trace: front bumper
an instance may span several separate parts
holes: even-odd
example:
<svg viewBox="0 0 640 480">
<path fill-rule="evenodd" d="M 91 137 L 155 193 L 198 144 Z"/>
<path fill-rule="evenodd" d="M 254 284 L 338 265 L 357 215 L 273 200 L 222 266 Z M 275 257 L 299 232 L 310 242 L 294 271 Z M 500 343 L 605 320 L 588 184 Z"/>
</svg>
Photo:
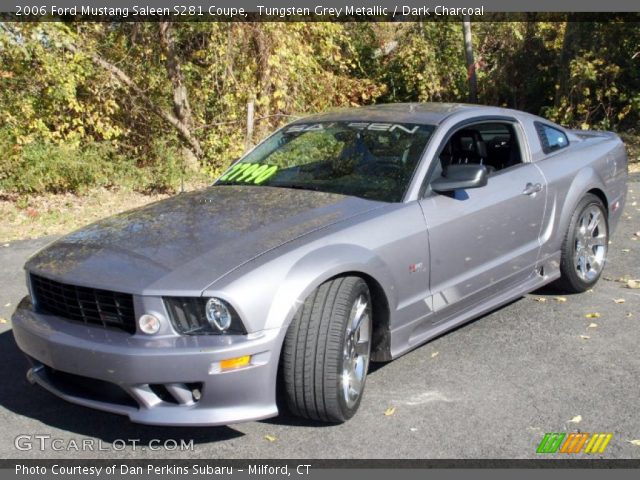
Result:
<svg viewBox="0 0 640 480">
<path fill-rule="evenodd" d="M 158 425 L 220 425 L 262 419 L 278 415 L 275 394 L 278 360 L 282 336 L 279 328 L 248 335 L 172 336 L 152 337 L 141 334 L 131 335 L 127 333 L 74 323 L 57 317 L 34 312 L 29 301 L 25 298 L 12 317 L 14 336 L 19 347 L 31 359 L 33 366 L 28 375 L 29 380 L 40 385 L 59 397 L 74 403 L 127 416 L 134 422 Z M 220 360 L 251 354 L 251 365 L 234 370 L 220 371 L 215 367 Z"/>
</svg>

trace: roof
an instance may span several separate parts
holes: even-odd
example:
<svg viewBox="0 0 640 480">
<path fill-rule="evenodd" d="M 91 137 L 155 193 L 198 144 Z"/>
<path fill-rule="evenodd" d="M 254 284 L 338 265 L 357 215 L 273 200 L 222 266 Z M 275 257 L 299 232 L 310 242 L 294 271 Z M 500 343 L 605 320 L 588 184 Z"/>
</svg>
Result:
<svg viewBox="0 0 640 480">
<path fill-rule="evenodd" d="M 328 121 L 387 121 L 430 124 L 437 125 L 452 114 L 467 110 L 482 109 L 491 109 L 496 107 L 482 107 L 477 105 L 456 103 L 393 103 L 343 109 L 328 112 L 310 116 L 298 120 L 293 123 L 307 123 L 311 121 L 323 122 Z"/>
</svg>

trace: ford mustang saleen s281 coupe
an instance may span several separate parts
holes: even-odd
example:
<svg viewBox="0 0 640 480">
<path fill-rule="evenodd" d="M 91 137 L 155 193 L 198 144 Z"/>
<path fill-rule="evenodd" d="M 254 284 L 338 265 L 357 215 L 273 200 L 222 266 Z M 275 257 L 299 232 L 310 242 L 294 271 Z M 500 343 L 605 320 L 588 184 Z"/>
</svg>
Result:
<svg viewBox="0 0 640 480">
<path fill-rule="evenodd" d="M 33 363 L 27 377 L 56 395 L 77 404 L 126 415 L 134 422 L 169 425 L 217 425 L 276 416 L 276 387 L 279 382 L 290 409 L 297 415 L 329 422 L 344 422 L 356 413 L 363 394 L 369 361 L 389 361 L 438 335 L 554 280 L 571 293 L 587 290 L 597 282 L 606 261 L 609 236 L 620 219 L 626 196 L 627 160 L 622 141 L 613 133 L 567 130 L 542 118 L 508 109 L 452 104 L 396 104 L 353 109 L 309 117 L 286 125 L 233 165 L 210 188 L 180 195 L 94 223 L 51 244 L 26 263 L 29 292 L 12 317 L 15 340 Z"/>
</svg>

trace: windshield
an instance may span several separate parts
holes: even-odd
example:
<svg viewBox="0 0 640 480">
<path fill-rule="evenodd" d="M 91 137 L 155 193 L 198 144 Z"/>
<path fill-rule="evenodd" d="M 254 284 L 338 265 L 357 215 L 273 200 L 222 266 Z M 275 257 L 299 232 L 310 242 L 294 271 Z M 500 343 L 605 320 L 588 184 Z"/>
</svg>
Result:
<svg viewBox="0 0 640 480">
<path fill-rule="evenodd" d="M 323 122 L 289 125 L 276 133 L 225 172 L 215 184 L 222 185 L 236 184 L 305 189 L 355 196 L 379 201 L 398 202 L 402 200 L 417 164 L 433 131 L 434 126 L 402 123 L 356 122 Z"/>
</svg>

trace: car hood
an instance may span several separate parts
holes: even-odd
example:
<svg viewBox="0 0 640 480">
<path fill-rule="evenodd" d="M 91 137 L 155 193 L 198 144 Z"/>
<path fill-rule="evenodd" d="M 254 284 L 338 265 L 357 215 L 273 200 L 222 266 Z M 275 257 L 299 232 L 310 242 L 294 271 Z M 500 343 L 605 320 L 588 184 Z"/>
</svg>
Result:
<svg viewBox="0 0 640 480">
<path fill-rule="evenodd" d="M 213 186 L 204 190 L 183 194 L 99 221 L 58 240 L 29 259 L 25 268 L 32 273 L 62 282 L 110 290 L 150 295 L 160 294 L 177 295 L 198 294 L 209 285 L 232 270 L 262 254 L 301 236 L 383 205 L 383 203 L 330 193 L 269 187 L 231 186 Z"/>
</svg>

